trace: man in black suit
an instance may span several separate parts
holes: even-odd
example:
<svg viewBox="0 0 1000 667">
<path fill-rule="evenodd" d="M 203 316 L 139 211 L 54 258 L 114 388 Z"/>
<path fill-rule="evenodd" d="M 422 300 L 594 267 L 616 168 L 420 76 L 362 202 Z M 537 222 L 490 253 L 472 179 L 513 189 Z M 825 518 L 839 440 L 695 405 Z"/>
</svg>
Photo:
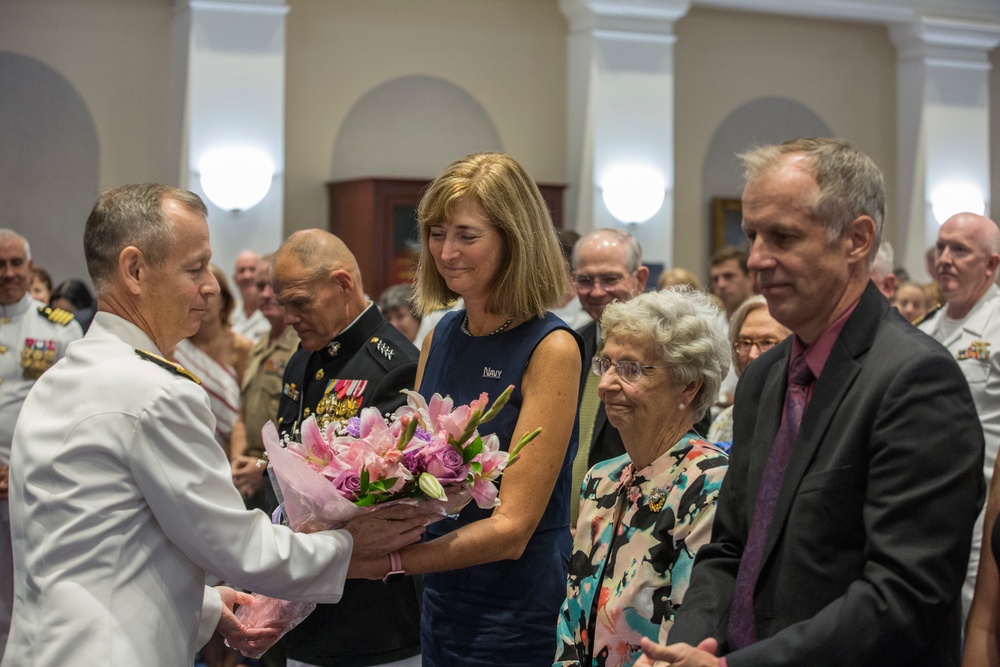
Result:
<svg viewBox="0 0 1000 667">
<path fill-rule="evenodd" d="M 748 181 L 743 196 L 743 227 L 752 248 L 749 265 L 774 317 L 795 334 L 756 360 L 745 371 L 737 388 L 730 468 L 720 495 L 711 543 L 699 552 L 689 588 L 664 648 L 644 639 L 645 664 L 754 666 L 959 665 L 961 590 L 975 519 L 983 501 L 983 436 L 963 374 L 944 348 L 905 322 L 869 280 L 869 269 L 880 242 L 884 207 L 883 177 L 874 162 L 838 139 L 801 139 L 743 154 Z"/>
<path fill-rule="evenodd" d="M 594 230 L 579 239 L 574 247 L 572 258 L 573 278 L 581 304 L 594 321 L 578 330 L 585 342 L 585 362 L 581 382 L 581 391 L 587 391 L 587 376 L 592 374 L 590 361 L 600 350 L 599 321 L 605 307 L 613 301 L 626 301 L 643 292 L 650 270 L 641 264 L 641 247 L 632 235 L 622 230 L 603 228 Z M 586 465 L 582 470 L 583 474 L 598 462 L 623 454 L 625 450 L 617 430 L 608 422 L 603 404 L 598 404 L 592 423 L 591 437 L 585 442 L 587 427 L 581 421 L 578 457 L 585 456 Z M 574 488 L 578 488 L 579 480 L 575 480 Z M 596 398 L 596 381 L 593 392 Z"/>
</svg>

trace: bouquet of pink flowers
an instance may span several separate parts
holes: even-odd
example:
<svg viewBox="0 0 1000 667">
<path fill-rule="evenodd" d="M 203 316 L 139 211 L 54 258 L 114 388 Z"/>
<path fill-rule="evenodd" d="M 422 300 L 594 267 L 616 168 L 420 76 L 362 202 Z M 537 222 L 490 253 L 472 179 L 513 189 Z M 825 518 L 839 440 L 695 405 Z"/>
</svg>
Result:
<svg viewBox="0 0 1000 667">
<path fill-rule="evenodd" d="M 406 391 L 408 403 L 384 419 L 376 408 L 366 408 L 346 422 L 332 422 L 322 430 L 312 416 L 302 424 L 301 442 L 280 439 L 274 425 L 269 422 L 262 431 L 266 452 L 283 497 L 283 507 L 291 528 L 297 532 L 311 532 L 340 527 L 353 517 L 387 503 L 411 503 L 440 518 L 457 513 L 473 499 L 483 510 L 500 505 L 496 480 L 517 458 L 519 450 L 541 433 L 541 427 L 525 435 L 507 452 L 501 450 L 497 435 L 479 436 L 478 427 L 498 414 L 508 400 L 514 386 L 509 386 L 487 410 L 488 396 L 484 393 L 472 403 L 455 407 L 451 398 L 434 394 L 429 402 L 416 392 Z M 315 609 L 315 604 L 279 600 L 255 594 L 253 603 L 237 610 L 237 617 L 250 627 L 277 626 L 284 635 Z M 250 658 L 261 656 L 269 645 Z"/>
</svg>

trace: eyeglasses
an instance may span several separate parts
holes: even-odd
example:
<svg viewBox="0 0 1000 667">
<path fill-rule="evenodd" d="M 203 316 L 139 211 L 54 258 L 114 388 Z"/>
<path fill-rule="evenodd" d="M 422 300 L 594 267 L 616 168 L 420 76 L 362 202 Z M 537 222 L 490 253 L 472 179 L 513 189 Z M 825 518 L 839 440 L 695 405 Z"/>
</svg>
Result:
<svg viewBox="0 0 1000 667">
<path fill-rule="evenodd" d="M 619 378 L 628 383 L 632 383 L 638 380 L 642 376 L 644 369 L 667 368 L 667 365 L 642 365 L 638 361 L 630 360 L 621 360 L 617 362 L 613 362 L 606 357 L 595 356 L 592 360 L 592 370 L 597 376 L 602 376 L 613 366 Z"/>
<path fill-rule="evenodd" d="M 749 339 L 739 339 L 733 342 L 732 346 L 735 351 L 741 354 L 749 354 L 753 347 L 756 345 L 761 353 L 765 352 L 772 348 L 776 345 L 781 342 L 779 339 L 768 338 L 759 340 Z"/>
<path fill-rule="evenodd" d="M 574 274 L 573 278 L 577 287 L 588 291 L 594 289 L 595 286 L 600 286 L 605 289 L 611 288 L 617 285 L 626 279 L 627 275 L 617 274 L 605 274 L 597 276 L 593 276 L 586 274 Z"/>
</svg>

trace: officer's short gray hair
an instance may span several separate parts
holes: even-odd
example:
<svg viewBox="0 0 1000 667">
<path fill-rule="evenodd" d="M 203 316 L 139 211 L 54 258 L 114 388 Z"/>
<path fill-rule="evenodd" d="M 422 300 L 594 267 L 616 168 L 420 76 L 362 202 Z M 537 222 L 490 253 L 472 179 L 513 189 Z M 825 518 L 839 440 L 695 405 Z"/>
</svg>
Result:
<svg viewBox="0 0 1000 667">
<path fill-rule="evenodd" d="M 84 237 L 84 251 L 88 272 L 99 295 L 106 290 L 116 274 L 119 255 L 126 248 L 132 246 L 138 248 L 152 266 L 161 266 L 167 258 L 176 239 L 176 229 L 161 207 L 165 199 L 176 201 L 192 211 L 207 217 L 207 208 L 199 196 L 191 192 L 162 184 L 144 183 L 117 187 L 102 192 L 86 223 Z"/>
<path fill-rule="evenodd" d="M 25 260 L 31 260 L 31 256 L 30 245 L 26 238 L 20 234 L 8 228 L 0 228 L 0 242 L 15 240 L 22 242 L 25 252 Z"/>
</svg>

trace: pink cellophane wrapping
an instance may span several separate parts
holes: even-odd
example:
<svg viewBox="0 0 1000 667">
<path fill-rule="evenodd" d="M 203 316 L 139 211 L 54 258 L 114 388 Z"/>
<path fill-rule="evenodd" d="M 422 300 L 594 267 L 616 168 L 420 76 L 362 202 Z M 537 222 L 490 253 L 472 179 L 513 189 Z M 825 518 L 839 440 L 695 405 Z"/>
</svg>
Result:
<svg viewBox="0 0 1000 667">
<path fill-rule="evenodd" d="M 429 499 L 407 498 L 361 508 L 342 496 L 331 481 L 311 468 L 303 459 L 282 446 L 275 426 L 269 421 L 262 429 L 262 436 L 271 466 L 278 481 L 284 502 L 284 511 L 292 531 L 303 533 L 342 528 L 347 521 L 361 514 L 397 504 L 409 504 L 421 508 L 434 521 L 458 513 L 472 498 L 471 490 L 465 485 L 450 485 L 444 488 L 448 496 L 447 502 Z M 270 626 L 281 627 L 281 632 L 276 641 L 306 618 L 317 604 L 276 599 L 254 593 L 252 604 L 241 606 L 236 613 L 237 618 L 248 627 L 254 628 Z M 257 659 L 272 646 L 273 642 L 259 648 L 258 652 L 246 656 Z"/>
</svg>

